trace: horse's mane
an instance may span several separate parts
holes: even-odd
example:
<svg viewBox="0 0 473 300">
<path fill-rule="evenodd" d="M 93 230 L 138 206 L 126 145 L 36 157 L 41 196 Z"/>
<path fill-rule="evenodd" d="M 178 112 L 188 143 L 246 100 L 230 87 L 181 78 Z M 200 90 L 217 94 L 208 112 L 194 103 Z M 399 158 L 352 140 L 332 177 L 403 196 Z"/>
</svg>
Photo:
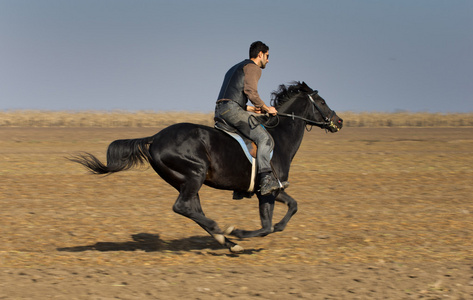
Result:
<svg viewBox="0 0 473 300">
<path fill-rule="evenodd" d="M 289 85 L 281 84 L 278 90 L 272 92 L 271 97 L 272 105 L 278 110 L 283 104 L 287 102 L 295 96 L 301 93 L 311 93 L 314 91 L 304 82 L 299 82 L 295 81 Z"/>
</svg>

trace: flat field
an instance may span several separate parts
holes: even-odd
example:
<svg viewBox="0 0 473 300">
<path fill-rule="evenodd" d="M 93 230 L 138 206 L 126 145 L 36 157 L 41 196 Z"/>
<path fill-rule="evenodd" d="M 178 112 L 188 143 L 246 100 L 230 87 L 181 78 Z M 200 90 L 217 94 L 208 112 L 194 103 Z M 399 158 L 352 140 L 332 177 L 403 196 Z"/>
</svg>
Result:
<svg viewBox="0 0 473 300">
<path fill-rule="evenodd" d="M 304 135 L 304 141 L 292 164 L 288 193 L 298 200 L 299 210 L 284 231 L 261 238 L 246 239 L 238 242 L 247 250 L 242 254 L 232 254 L 222 248 L 196 224 L 171 210 L 178 193 L 169 186 L 151 169 L 136 169 L 103 177 L 90 175 L 80 166 L 64 158 L 84 150 L 104 159 L 108 143 L 117 139 L 150 136 L 161 129 L 150 127 L 97 128 L 85 127 L 68 128 L 0 127 L 0 299 L 369 299 L 473 299 L 473 129 L 468 127 L 436 128 L 345 128 L 334 135 L 315 128 Z M 203 188 L 200 192 L 205 214 L 223 226 L 232 225 L 244 229 L 259 229 L 257 199 L 231 200 L 231 192 Z M 278 203 L 275 213 L 275 222 L 281 218 L 286 209 Z"/>
</svg>

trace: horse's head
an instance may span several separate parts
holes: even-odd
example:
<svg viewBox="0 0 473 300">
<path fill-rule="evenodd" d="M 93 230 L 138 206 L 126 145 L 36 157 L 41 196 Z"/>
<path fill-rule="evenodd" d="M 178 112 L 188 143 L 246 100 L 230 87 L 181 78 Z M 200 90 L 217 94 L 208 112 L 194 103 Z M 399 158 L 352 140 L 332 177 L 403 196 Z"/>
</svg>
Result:
<svg viewBox="0 0 473 300">
<path fill-rule="evenodd" d="M 324 99 L 320 96 L 316 90 L 313 90 L 304 83 L 297 82 L 289 86 L 281 85 L 278 91 L 272 93 L 272 102 L 278 111 L 279 115 L 301 120 L 305 121 L 307 125 L 314 125 L 332 132 L 337 132 L 343 127 L 343 120 L 329 107 Z"/>
</svg>

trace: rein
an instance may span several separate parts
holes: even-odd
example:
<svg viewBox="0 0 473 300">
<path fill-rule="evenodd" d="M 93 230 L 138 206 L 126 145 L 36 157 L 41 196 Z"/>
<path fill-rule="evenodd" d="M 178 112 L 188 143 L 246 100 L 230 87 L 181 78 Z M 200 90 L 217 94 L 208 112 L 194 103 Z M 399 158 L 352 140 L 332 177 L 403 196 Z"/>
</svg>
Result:
<svg viewBox="0 0 473 300">
<path fill-rule="evenodd" d="M 325 129 L 332 128 L 339 128 L 333 123 L 332 119 L 335 114 L 335 112 L 331 110 L 330 116 L 325 116 L 320 108 L 314 100 L 311 95 L 319 93 L 316 91 L 313 93 L 308 95 L 309 100 L 313 106 L 314 112 L 316 109 L 324 120 L 320 122 L 308 119 L 297 115 L 278 112 L 276 116 L 277 121 L 275 125 L 270 125 L 270 121 L 272 118 L 270 114 L 262 115 L 267 117 L 266 121 L 262 121 L 261 119 L 254 115 L 250 115 L 248 119 L 249 124 L 252 129 L 261 124 L 265 127 L 269 128 L 273 128 L 279 125 L 279 120 L 278 116 L 289 117 L 293 119 L 293 120 L 298 119 L 306 122 L 306 126 L 317 126 Z M 311 130 L 306 128 L 307 130 L 309 131 Z"/>
<path fill-rule="evenodd" d="M 322 111 L 315 101 L 313 99 L 311 94 L 308 94 L 309 101 L 311 102 L 313 106 L 312 108 L 317 110 L 324 120 L 323 122 L 319 122 L 305 118 L 300 116 L 294 115 L 294 113 L 291 114 L 281 113 L 278 112 L 277 115 L 280 116 L 289 117 L 293 119 L 298 119 L 302 120 L 306 122 L 306 125 L 317 126 L 321 127 L 322 128 L 336 128 L 335 124 L 333 123 L 332 119 L 336 112 L 332 111 L 329 117 L 324 115 Z M 317 93 L 317 91 L 316 91 L 312 94 L 318 94 Z"/>
<path fill-rule="evenodd" d="M 294 115 L 294 113 L 291 114 L 281 113 L 278 112 L 277 115 L 280 116 L 289 117 L 293 119 L 299 119 L 305 121 L 308 125 L 325 126 L 329 124 L 326 122 L 318 122 L 305 118 L 304 118 L 300 116 Z"/>
</svg>

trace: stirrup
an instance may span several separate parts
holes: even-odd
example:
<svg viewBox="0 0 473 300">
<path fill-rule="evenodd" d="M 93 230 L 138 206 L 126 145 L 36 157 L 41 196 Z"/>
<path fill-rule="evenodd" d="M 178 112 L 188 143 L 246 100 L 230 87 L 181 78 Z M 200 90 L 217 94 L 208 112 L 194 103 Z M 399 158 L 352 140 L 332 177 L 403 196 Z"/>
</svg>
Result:
<svg viewBox="0 0 473 300">
<path fill-rule="evenodd" d="M 278 180 L 280 185 L 280 187 L 283 191 L 284 190 L 289 187 L 290 183 L 288 181 L 284 181 L 282 182 Z"/>
</svg>

